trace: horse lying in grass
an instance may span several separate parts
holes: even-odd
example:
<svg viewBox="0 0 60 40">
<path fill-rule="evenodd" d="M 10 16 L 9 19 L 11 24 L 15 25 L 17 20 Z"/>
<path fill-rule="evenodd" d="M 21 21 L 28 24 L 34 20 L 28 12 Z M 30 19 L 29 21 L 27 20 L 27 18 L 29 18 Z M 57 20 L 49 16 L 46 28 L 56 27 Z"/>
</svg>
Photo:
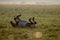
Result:
<svg viewBox="0 0 60 40">
<path fill-rule="evenodd" d="M 11 20 L 10 22 L 13 27 L 30 27 L 35 28 L 37 23 L 36 22 L 34 17 L 31 19 L 30 17 L 29 20 L 30 21 L 22 20 L 19 18 L 21 15 L 17 15 L 19 16 L 14 17 L 15 22 L 14 24 Z"/>
</svg>

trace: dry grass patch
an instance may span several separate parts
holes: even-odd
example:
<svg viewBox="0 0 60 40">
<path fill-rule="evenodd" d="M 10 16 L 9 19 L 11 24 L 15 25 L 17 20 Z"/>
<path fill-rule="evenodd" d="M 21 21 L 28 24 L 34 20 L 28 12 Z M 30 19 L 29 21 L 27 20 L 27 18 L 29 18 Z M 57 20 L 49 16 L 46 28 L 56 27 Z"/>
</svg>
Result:
<svg viewBox="0 0 60 40">
<path fill-rule="evenodd" d="M 35 32 L 34 35 L 35 38 L 42 38 L 42 32 Z"/>
</svg>

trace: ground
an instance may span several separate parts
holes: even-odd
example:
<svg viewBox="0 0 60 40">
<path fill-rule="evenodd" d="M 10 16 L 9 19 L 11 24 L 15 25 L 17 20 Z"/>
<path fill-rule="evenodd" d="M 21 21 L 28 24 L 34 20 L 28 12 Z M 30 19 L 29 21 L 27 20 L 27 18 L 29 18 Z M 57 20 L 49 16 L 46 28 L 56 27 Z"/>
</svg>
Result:
<svg viewBox="0 0 60 40">
<path fill-rule="evenodd" d="M 0 40 L 60 40 L 60 5 L 1 5 L 0 3 Z M 16 15 L 20 15 L 18 14 L 22 14 L 21 19 L 27 20 L 27 22 L 29 18 L 34 17 L 35 17 L 35 19 L 37 22 L 36 28 L 13 28 L 10 23 L 11 19 L 14 23 L 15 21 L 13 19 Z"/>
</svg>

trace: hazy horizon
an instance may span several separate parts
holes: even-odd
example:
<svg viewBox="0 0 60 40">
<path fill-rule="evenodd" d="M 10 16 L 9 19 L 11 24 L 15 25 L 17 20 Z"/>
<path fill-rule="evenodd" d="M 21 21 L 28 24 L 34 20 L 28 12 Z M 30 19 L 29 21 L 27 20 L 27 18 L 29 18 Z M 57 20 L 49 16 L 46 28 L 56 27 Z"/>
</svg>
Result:
<svg viewBox="0 0 60 40">
<path fill-rule="evenodd" d="M 43 4 L 60 4 L 60 0 L 0 0 L 0 3 L 5 3 L 3 4 L 8 3 L 12 3 L 10 4 L 14 3 L 18 3 L 16 4 L 22 3 L 26 3 L 31 4 L 29 3 L 34 4 L 38 3 Z"/>
</svg>

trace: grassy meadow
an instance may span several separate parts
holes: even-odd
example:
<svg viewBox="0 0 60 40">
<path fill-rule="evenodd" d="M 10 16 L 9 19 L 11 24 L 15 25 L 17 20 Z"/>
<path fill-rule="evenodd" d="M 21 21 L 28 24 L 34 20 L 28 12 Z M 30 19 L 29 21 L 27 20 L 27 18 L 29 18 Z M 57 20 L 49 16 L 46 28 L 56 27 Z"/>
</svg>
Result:
<svg viewBox="0 0 60 40">
<path fill-rule="evenodd" d="M 60 40 L 60 5 L 1 5 L 0 3 L 0 40 Z M 29 18 L 34 17 L 35 17 L 35 19 L 37 22 L 36 28 L 13 28 L 10 23 L 11 19 L 14 23 L 15 21 L 12 19 L 16 16 L 19 15 L 19 14 L 23 15 L 21 17 L 21 19 L 27 20 L 27 22 Z M 39 34 L 42 36 L 40 38 L 36 38 L 34 34 L 37 32 L 41 32 L 43 34 Z"/>
</svg>

